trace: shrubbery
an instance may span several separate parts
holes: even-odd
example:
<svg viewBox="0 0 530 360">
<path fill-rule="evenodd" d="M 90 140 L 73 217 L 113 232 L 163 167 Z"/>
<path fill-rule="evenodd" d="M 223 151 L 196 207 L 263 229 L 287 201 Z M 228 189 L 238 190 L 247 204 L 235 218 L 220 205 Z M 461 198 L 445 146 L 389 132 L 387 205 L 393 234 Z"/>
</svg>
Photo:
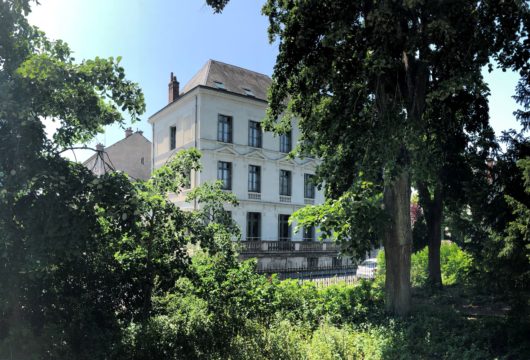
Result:
<svg viewBox="0 0 530 360">
<path fill-rule="evenodd" d="M 443 285 L 453 285 L 458 283 L 462 284 L 467 282 L 469 274 L 472 268 L 472 257 L 453 242 L 445 241 L 441 243 L 440 254 L 440 258 L 442 278 Z M 411 281 L 413 286 L 418 287 L 422 287 L 427 284 L 428 276 L 428 247 L 413 254 L 411 258 Z M 378 255 L 378 276 L 377 283 L 384 283 L 385 262 L 384 257 L 384 253 L 382 250 Z"/>
<path fill-rule="evenodd" d="M 510 338 L 500 336 L 507 320 L 470 321 L 449 308 L 419 305 L 411 317 L 399 320 L 393 319 L 384 313 L 381 288 L 378 282 L 362 281 L 355 285 L 342 284 L 321 288 L 310 282 L 301 284 L 294 280 L 279 281 L 275 276 L 267 277 L 254 273 L 254 261 L 239 263 L 232 258 L 219 254 L 211 256 L 200 252 L 194 256 L 189 276 L 179 279 L 170 293 L 157 295 L 153 315 L 147 323 L 131 323 L 124 330 L 122 348 L 118 350 L 124 359 L 334 359 L 456 359 L 481 359 L 510 354 L 514 359 L 529 349 L 523 335 L 527 329 L 512 328 Z M 458 274 L 467 271 L 470 258 L 454 244 L 444 243 L 442 247 L 442 268 L 447 284 L 464 280 Z M 425 253 L 421 251 L 413 260 L 416 270 L 415 283 L 420 285 L 426 271 Z"/>
</svg>

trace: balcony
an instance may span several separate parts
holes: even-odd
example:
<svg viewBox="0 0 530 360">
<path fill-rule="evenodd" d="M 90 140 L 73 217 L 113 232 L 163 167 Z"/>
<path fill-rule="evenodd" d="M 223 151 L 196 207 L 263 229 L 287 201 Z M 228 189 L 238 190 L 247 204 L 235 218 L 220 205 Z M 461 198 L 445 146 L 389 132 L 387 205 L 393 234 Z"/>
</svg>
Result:
<svg viewBox="0 0 530 360">
<path fill-rule="evenodd" d="M 279 201 L 283 203 L 291 203 L 291 196 L 284 195 L 280 195 L 279 197 Z"/>
<path fill-rule="evenodd" d="M 241 241 L 241 255 L 259 254 L 276 253 L 309 253 L 337 253 L 340 249 L 336 244 L 328 242 L 306 241 L 286 241 L 256 240 L 250 241 Z"/>
<path fill-rule="evenodd" d="M 248 199 L 251 200 L 261 200 L 261 193 L 252 192 L 248 192 Z"/>
<path fill-rule="evenodd" d="M 314 205 L 315 201 L 314 198 L 304 198 L 304 204 L 307 205 Z"/>
</svg>

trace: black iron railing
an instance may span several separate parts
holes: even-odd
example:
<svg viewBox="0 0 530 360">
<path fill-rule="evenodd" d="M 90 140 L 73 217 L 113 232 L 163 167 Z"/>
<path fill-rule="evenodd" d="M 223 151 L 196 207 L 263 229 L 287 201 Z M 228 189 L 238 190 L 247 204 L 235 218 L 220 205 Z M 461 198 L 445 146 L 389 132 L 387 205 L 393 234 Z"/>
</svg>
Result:
<svg viewBox="0 0 530 360">
<path fill-rule="evenodd" d="M 258 266 L 257 271 L 258 273 L 271 275 L 272 274 L 276 274 L 281 279 L 291 278 L 300 279 L 314 279 L 337 276 L 355 276 L 357 267 L 356 265 L 342 265 L 338 266 L 330 266 L 308 267 L 307 266 L 301 267 L 264 268 Z"/>
<path fill-rule="evenodd" d="M 330 242 L 308 241 L 282 241 L 260 240 L 254 240 L 252 241 L 241 241 L 241 245 L 240 250 L 241 254 L 276 252 L 338 252 L 340 248 L 338 245 Z"/>
</svg>

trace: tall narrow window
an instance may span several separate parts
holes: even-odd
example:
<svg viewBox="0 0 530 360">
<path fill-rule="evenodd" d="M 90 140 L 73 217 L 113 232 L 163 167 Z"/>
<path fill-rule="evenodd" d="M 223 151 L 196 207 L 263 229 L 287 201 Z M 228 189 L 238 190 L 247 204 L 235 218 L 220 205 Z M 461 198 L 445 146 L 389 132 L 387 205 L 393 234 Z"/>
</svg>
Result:
<svg viewBox="0 0 530 360">
<path fill-rule="evenodd" d="M 248 179 L 248 191 L 251 192 L 260 193 L 261 191 L 261 170 L 259 166 L 251 165 L 249 165 L 248 170 L 249 170 Z"/>
<path fill-rule="evenodd" d="M 191 187 L 191 169 L 190 171 L 184 172 L 183 175 L 183 180 L 182 178 L 183 183 L 183 185 L 182 183 L 184 189 L 190 189 Z"/>
<path fill-rule="evenodd" d="M 171 126 L 170 129 L 170 150 L 174 150 L 176 147 L 176 126 Z"/>
<path fill-rule="evenodd" d="M 218 164 L 217 178 L 223 182 L 223 184 L 222 188 L 225 190 L 231 190 L 232 188 L 232 163 L 229 162 L 219 161 Z"/>
<path fill-rule="evenodd" d="M 279 194 L 285 196 L 291 196 L 291 172 L 286 170 L 280 170 L 279 185 L 280 189 Z"/>
<path fill-rule="evenodd" d="M 314 241 L 315 239 L 315 230 L 314 226 L 305 226 L 303 229 L 303 240 L 306 241 Z"/>
<path fill-rule="evenodd" d="M 307 267 L 310 269 L 314 269 L 318 268 L 318 257 L 308 257 L 307 260 Z"/>
<path fill-rule="evenodd" d="M 289 131 L 287 133 L 283 134 L 280 135 L 280 152 L 287 153 L 289 153 L 292 149 L 292 133 L 293 132 Z"/>
<path fill-rule="evenodd" d="M 257 241 L 261 239 L 261 213 L 252 212 L 248 212 L 247 215 L 247 240 L 250 241 Z"/>
<path fill-rule="evenodd" d="M 278 216 L 278 237 L 279 241 L 290 241 L 291 239 L 291 226 L 290 226 L 288 221 L 289 219 L 289 215 L 281 214 L 279 215 Z"/>
<path fill-rule="evenodd" d="M 248 145 L 254 147 L 262 148 L 262 132 L 260 123 L 255 121 L 249 121 Z"/>
<path fill-rule="evenodd" d="M 343 263 L 343 262 L 341 257 L 333 257 L 332 260 L 332 267 L 336 268 L 337 267 L 342 267 Z"/>
<path fill-rule="evenodd" d="M 304 197 L 310 199 L 314 199 L 315 197 L 314 175 L 308 174 L 304 174 Z"/>
<path fill-rule="evenodd" d="M 218 117 L 218 135 L 217 140 L 221 142 L 230 143 L 232 143 L 232 117 L 219 114 Z"/>
</svg>

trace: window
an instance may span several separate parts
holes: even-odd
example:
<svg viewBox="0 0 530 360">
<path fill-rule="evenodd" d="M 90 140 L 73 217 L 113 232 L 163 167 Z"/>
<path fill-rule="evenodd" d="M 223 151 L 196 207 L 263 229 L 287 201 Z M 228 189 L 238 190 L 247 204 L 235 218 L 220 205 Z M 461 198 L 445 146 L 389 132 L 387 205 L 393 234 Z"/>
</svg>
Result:
<svg viewBox="0 0 530 360">
<path fill-rule="evenodd" d="M 248 212 L 247 215 L 247 240 L 250 241 L 257 241 L 261 239 L 261 213 L 252 212 Z"/>
<path fill-rule="evenodd" d="M 214 81 L 214 86 L 218 89 L 226 90 L 224 89 L 226 89 L 224 83 L 219 81 Z"/>
<path fill-rule="evenodd" d="M 144 164 L 144 157 L 141 157 L 141 161 L 140 161 L 143 166 Z"/>
<path fill-rule="evenodd" d="M 342 267 L 343 263 L 342 265 L 342 258 L 340 257 L 333 257 L 332 260 L 332 267 Z"/>
<path fill-rule="evenodd" d="M 278 235 L 279 241 L 290 241 L 291 239 L 291 227 L 289 224 L 289 215 L 281 214 L 279 215 L 278 216 Z"/>
<path fill-rule="evenodd" d="M 279 180 L 280 184 L 279 183 L 280 189 L 279 194 L 282 195 L 287 196 L 291 196 L 291 172 L 286 170 L 280 170 L 280 176 Z"/>
<path fill-rule="evenodd" d="M 232 141 L 232 117 L 219 114 L 218 117 L 218 135 L 217 140 L 222 142 L 231 143 Z"/>
<path fill-rule="evenodd" d="M 260 123 L 255 121 L 249 121 L 248 143 L 249 146 L 260 148 L 262 147 L 262 132 Z"/>
<path fill-rule="evenodd" d="M 255 96 L 251 89 L 246 88 L 242 88 L 245 94 L 245 95 L 250 96 Z"/>
<path fill-rule="evenodd" d="M 222 188 L 225 190 L 231 190 L 232 188 L 232 163 L 229 162 L 219 161 L 218 164 L 217 178 L 223 182 L 223 184 Z"/>
<path fill-rule="evenodd" d="M 289 153 L 292 149 L 292 138 L 291 140 L 292 132 L 290 131 L 286 132 L 288 133 L 282 134 L 280 136 L 280 152 L 287 153 Z"/>
<path fill-rule="evenodd" d="M 248 170 L 248 191 L 251 192 L 260 193 L 261 191 L 260 186 L 261 188 L 261 170 L 259 166 L 251 165 L 249 165 Z"/>
<path fill-rule="evenodd" d="M 171 126 L 170 129 L 170 150 L 174 150 L 176 147 L 176 126 Z"/>
<path fill-rule="evenodd" d="M 306 241 L 314 241 L 315 239 L 315 230 L 314 226 L 305 226 L 303 229 L 303 240 Z"/>
<path fill-rule="evenodd" d="M 307 263 L 308 269 L 314 269 L 318 268 L 318 258 L 316 257 L 308 257 L 307 259 Z"/>
<path fill-rule="evenodd" d="M 184 173 L 183 174 L 183 188 L 186 189 L 190 189 L 191 187 L 191 171 L 189 171 Z"/>
<path fill-rule="evenodd" d="M 310 199 L 314 199 L 315 197 L 314 175 L 308 174 L 304 174 L 304 197 Z"/>
</svg>

